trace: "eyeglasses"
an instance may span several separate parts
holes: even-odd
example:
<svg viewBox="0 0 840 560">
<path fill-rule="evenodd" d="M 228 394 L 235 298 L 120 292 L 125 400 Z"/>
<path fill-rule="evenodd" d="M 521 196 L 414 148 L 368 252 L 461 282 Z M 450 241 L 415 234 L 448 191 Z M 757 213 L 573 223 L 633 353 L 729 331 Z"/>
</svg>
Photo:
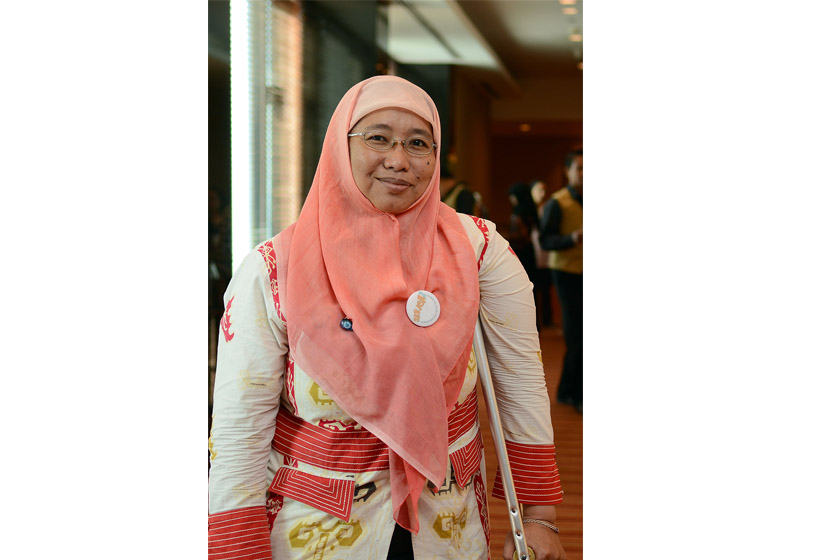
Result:
<svg viewBox="0 0 840 560">
<path fill-rule="evenodd" d="M 403 140 L 395 138 L 388 134 L 382 132 L 368 131 L 348 134 L 348 137 L 362 136 L 365 144 L 372 149 L 379 151 L 389 151 L 397 143 L 401 144 L 406 152 L 412 155 L 423 156 L 431 154 L 437 146 L 426 138 L 421 136 L 415 136 Z"/>
</svg>

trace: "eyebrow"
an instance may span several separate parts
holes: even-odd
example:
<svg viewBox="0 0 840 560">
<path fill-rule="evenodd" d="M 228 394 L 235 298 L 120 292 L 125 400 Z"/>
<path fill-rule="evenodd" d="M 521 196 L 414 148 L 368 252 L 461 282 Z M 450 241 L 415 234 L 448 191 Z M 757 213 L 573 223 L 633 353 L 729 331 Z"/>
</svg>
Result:
<svg viewBox="0 0 840 560">
<path fill-rule="evenodd" d="M 365 130 L 378 129 L 384 130 L 389 132 L 393 132 L 393 128 L 389 125 L 381 123 L 377 124 L 372 124 L 365 127 Z M 409 137 L 420 135 L 430 137 L 431 139 L 432 135 L 428 130 L 418 128 L 414 128 L 409 131 Z"/>
</svg>

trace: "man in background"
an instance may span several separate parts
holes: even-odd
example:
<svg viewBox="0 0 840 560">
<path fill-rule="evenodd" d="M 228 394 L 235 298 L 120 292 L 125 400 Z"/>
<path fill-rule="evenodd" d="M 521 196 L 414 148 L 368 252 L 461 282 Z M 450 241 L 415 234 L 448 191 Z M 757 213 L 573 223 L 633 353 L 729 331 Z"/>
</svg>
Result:
<svg viewBox="0 0 840 560">
<path fill-rule="evenodd" d="M 567 349 L 557 395 L 558 402 L 572 405 L 582 414 L 582 318 L 582 300 L 583 292 L 582 271 L 583 267 L 582 230 L 583 149 L 568 153 L 565 167 L 568 183 L 566 187 L 555 193 L 545 205 L 540 223 L 539 241 L 542 248 L 548 252 L 548 265 L 562 306 L 563 330 Z"/>
</svg>

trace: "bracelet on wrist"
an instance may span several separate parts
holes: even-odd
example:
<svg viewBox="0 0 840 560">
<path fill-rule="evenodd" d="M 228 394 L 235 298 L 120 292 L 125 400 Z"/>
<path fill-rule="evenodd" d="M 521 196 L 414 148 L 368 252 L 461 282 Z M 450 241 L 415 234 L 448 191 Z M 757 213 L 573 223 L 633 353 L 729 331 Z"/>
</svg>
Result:
<svg viewBox="0 0 840 560">
<path fill-rule="evenodd" d="M 553 524 L 549 522 L 540 519 L 530 518 L 524 518 L 522 523 L 535 523 L 546 527 L 551 530 L 556 534 L 559 534 L 559 528 Z"/>
</svg>

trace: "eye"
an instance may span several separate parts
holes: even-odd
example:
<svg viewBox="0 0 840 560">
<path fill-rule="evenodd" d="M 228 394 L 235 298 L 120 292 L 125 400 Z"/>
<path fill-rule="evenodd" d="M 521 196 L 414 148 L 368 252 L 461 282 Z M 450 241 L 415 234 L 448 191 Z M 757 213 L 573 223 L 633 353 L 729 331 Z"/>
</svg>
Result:
<svg viewBox="0 0 840 560">
<path fill-rule="evenodd" d="M 381 133 L 373 132 L 368 132 L 365 136 L 365 141 L 369 144 L 377 145 L 388 146 L 392 143 L 390 136 Z"/>
<path fill-rule="evenodd" d="M 424 150 L 431 150 L 431 143 L 427 140 L 421 137 L 415 137 L 408 139 L 407 144 L 413 148 Z"/>
</svg>

